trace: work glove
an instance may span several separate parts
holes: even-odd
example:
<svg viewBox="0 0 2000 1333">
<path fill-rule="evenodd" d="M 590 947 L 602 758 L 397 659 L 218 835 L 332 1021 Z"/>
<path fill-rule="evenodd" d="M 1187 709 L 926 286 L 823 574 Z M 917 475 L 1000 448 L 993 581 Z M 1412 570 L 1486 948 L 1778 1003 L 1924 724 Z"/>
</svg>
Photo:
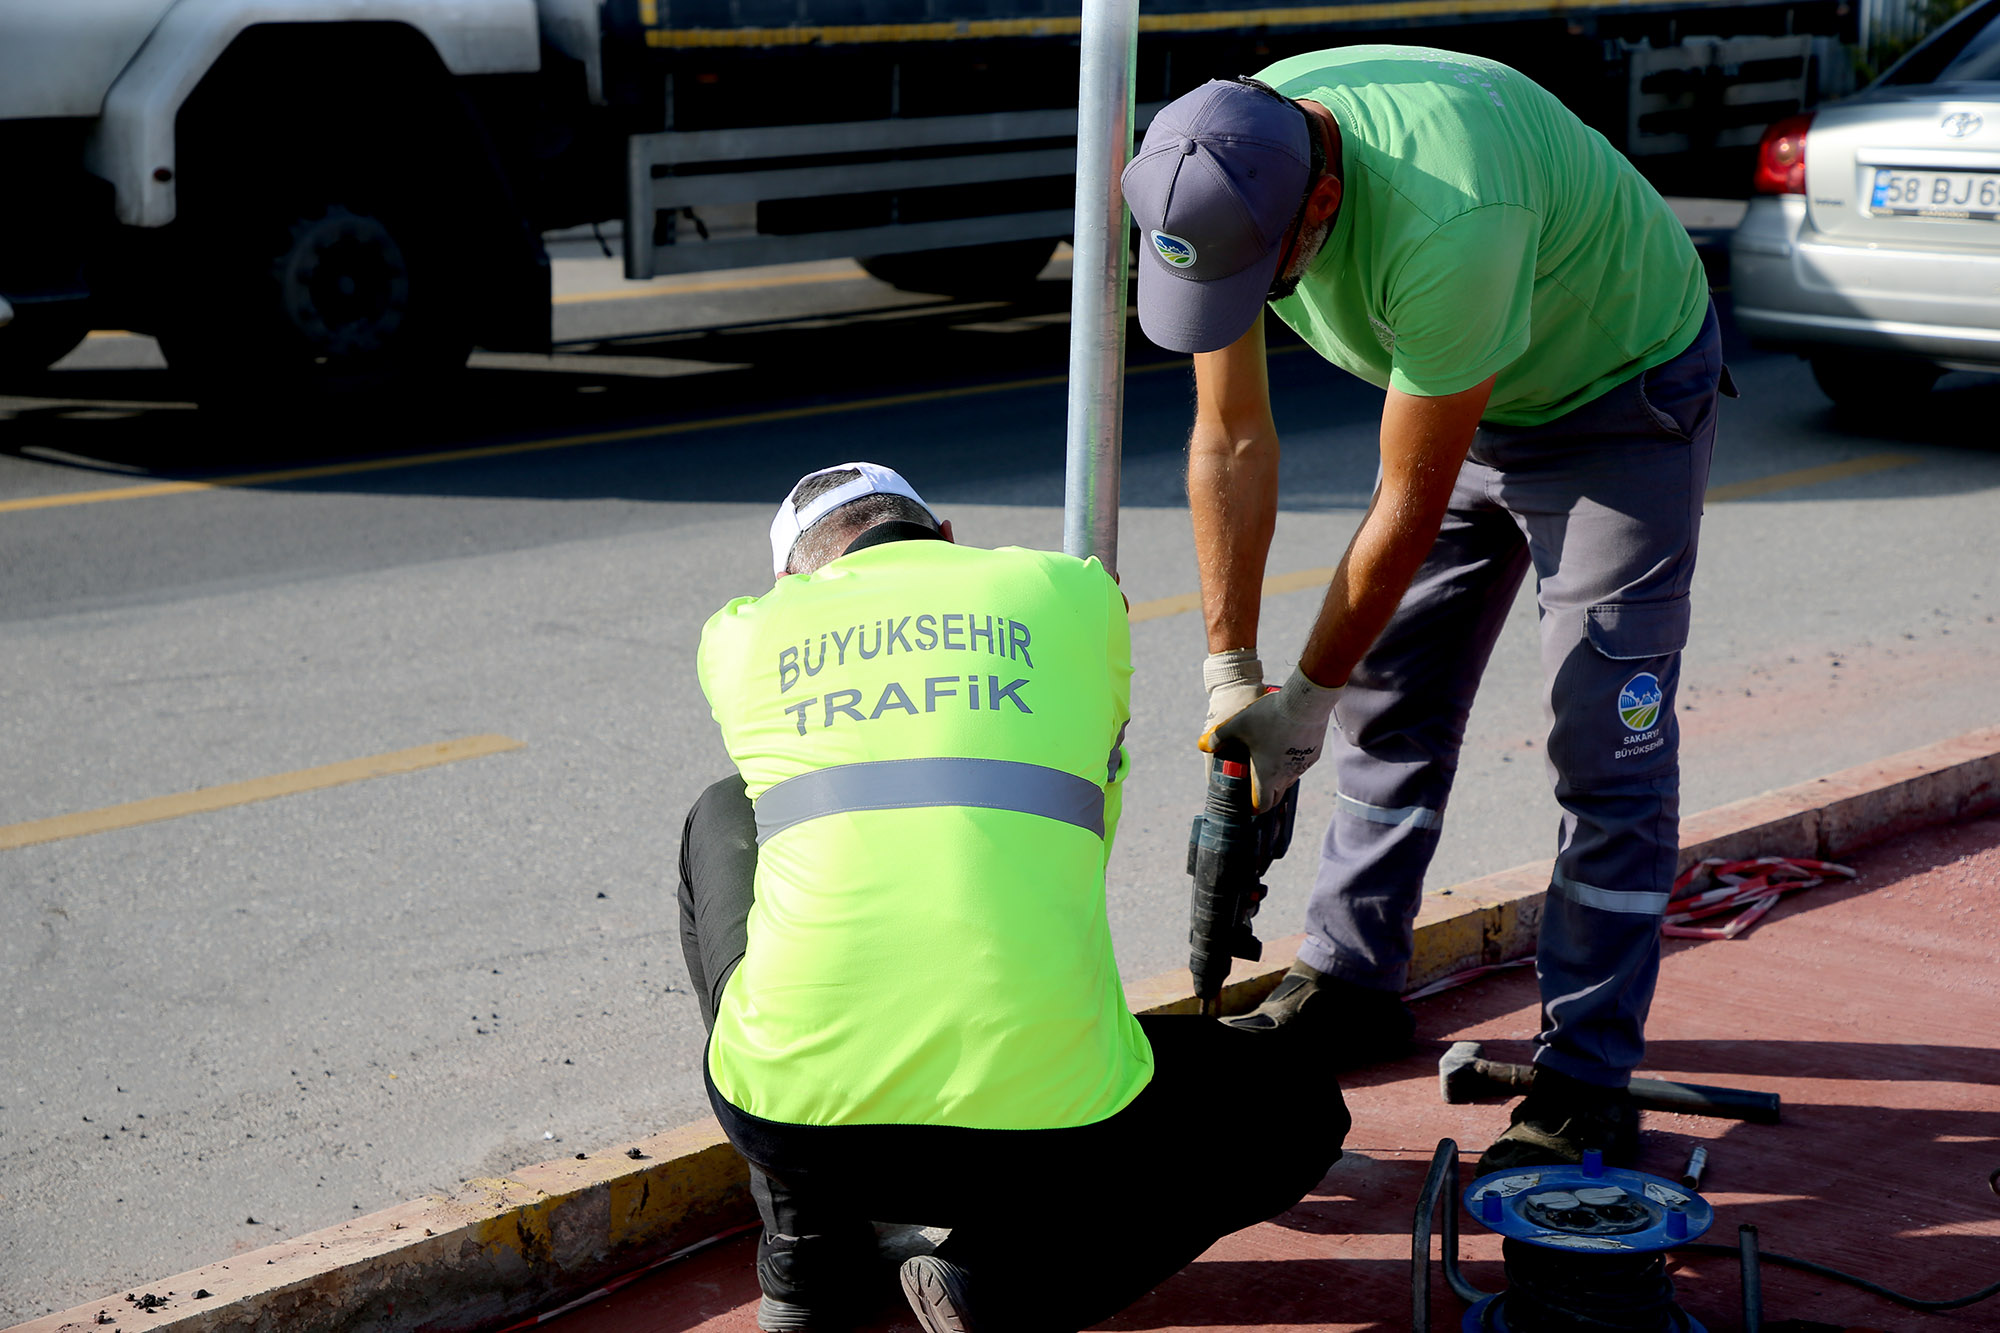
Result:
<svg viewBox="0 0 2000 1333">
<path fill-rule="evenodd" d="M 1203 668 L 1203 681 L 1208 694 L 1208 708 L 1202 731 L 1204 737 L 1219 724 L 1246 707 L 1264 693 L 1262 667 L 1255 648 L 1241 648 L 1208 655 Z"/>
<path fill-rule="evenodd" d="M 1320 686 L 1296 669 L 1281 688 L 1260 697 L 1203 734 L 1200 749 L 1211 754 L 1233 744 L 1247 751 L 1254 807 L 1259 813 L 1270 809 L 1287 788 L 1317 761 L 1324 747 L 1327 728 L 1341 689 Z"/>
</svg>

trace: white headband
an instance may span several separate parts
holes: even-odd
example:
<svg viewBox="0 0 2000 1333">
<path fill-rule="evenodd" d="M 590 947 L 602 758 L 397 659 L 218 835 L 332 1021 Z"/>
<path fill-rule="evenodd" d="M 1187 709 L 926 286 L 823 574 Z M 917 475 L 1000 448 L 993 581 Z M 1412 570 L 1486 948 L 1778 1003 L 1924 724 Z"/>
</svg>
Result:
<svg viewBox="0 0 2000 1333">
<path fill-rule="evenodd" d="M 834 509 L 867 495 L 880 493 L 904 496 L 921 506 L 936 520 L 935 513 L 902 476 L 890 468 L 866 462 L 851 462 L 816 471 L 800 479 L 782 503 L 772 521 L 770 529 L 774 576 L 784 576 L 793 546 L 803 532 Z M 857 470 L 861 475 L 816 497 L 800 509 L 792 499 L 805 482 L 828 473 Z"/>
</svg>

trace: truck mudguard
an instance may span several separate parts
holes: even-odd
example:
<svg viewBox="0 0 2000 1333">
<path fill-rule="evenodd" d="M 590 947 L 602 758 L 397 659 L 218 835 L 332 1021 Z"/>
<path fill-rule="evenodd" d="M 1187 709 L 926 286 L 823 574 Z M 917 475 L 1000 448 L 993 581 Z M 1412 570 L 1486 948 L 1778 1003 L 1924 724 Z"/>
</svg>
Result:
<svg viewBox="0 0 2000 1333">
<path fill-rule="evenodd" d="M 594 105 L 604 106 L 602 28 L 599 0 L 537 0 L 543 40 L 555 50 L 581 63 L 585 69 L 588 100 Z"/>
<path fill-rule="evenodd" d="M 52 3 L 48 0 L 0 0 L 0 120 L 93 117 L 99 114 L 105 94 L 173 0 L 93 0 L 89 3 Z"/>
<path fill-rule="evenodd" d="M 177 0 L 106 93 L 102 113 L 86 147 L 85 166 L 114 187 L 117 219 L 128 225 L 160 228 L 175 218 L 175 120 L 182 103 L 241 32 L 259 24 L 374 21 L 400 23 L 425 36 L 447 71 L 459 75 L 534 72 L 540 65 L 540 36 L 536 0 L 242 0 Z"/>
</svg>

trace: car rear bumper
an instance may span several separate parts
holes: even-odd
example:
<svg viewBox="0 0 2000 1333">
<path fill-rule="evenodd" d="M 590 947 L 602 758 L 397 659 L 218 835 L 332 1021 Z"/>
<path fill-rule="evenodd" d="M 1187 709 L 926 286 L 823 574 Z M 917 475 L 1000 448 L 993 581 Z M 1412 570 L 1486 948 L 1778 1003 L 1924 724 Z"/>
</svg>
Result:
<svg viewBox="0 0 2000 1333">
<path fill-rule="evenodd" d="M 1992 250 L 1924 249 L 1834 239 L 1811 228 L 1803 196 L 1754 199 L 1731 241 L 1731 280 L 1735 321 L 1752 339 L 1806 351 L 1819 346 L 1872 349 L 1960 368 L 2000 370 L 2000 225 L 1995 225 Z"/>
</svg>

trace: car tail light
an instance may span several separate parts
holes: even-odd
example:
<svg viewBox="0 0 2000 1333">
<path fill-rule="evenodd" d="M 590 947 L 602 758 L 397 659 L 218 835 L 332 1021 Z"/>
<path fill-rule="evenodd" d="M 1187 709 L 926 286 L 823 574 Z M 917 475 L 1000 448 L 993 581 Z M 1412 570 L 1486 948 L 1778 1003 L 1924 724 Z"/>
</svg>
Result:
<svg viewBox="0 0 2000 1333">
<path fill-rule="evenodd" d="M 1758 148 L 1753 187 L 1756 192 L 1767 194 L 1805 194 L 1805 146 L 1812 115 L 1808 113 L 1786 118 L 1772 125 L 1764 134 Z"/>
</svg>

